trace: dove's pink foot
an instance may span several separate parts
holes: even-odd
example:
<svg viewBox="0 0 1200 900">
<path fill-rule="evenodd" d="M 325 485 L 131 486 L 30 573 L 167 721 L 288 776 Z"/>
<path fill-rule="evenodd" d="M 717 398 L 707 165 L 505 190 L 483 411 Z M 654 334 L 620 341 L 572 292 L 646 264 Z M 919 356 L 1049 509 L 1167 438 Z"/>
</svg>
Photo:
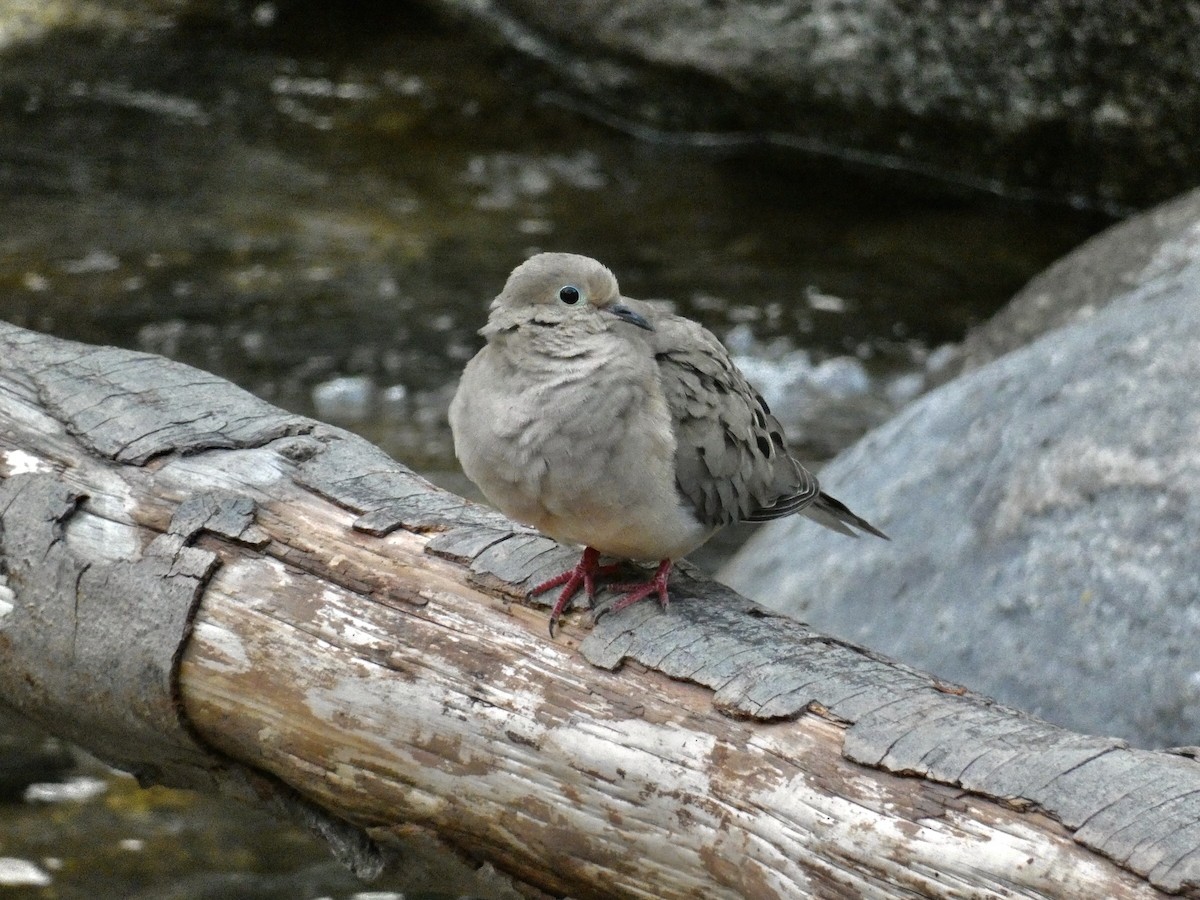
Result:
<svg viewBox="0 0 1200 900">
<path fill-rule="evenodd" d="M 668 585 L 669 577 L 673 564 L 672 559 L 662 559 L 654 575 L 649 581 L 642 583 L 620 584 L 612 585 L 612 590 L 624 592 L 624 595 L 612 603 L 605 612 L 617 612 L 653 594 L 657 594 L 661 608 L 665 610 L 669 605 Z"/>
<path fill-rule="evenodd" d="M 556 623 L 581 586 L 585 589 L 590 605 L 595 599 L 595 577 L 612 574 L 621 568 L 618 564 L 602 566 L 598 564 L 600 553 L 596 550 L 588 546 L 584 551 L 578 564 L 573 568 L 529 590 L 530 595 L 538 594 L 559 586 L 565 585 L 552 610 L 549 621 L 549 636 L 553 637 Z"/>
</svg>

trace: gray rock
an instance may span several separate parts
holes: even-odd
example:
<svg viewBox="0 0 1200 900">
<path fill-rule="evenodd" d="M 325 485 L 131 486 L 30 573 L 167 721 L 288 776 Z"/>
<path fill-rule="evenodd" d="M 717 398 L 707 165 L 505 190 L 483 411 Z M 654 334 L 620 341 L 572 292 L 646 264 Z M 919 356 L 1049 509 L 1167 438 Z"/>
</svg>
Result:
<svg viewBox="0 0 1200 900">
<path fill-rule="evenodd" d="M 1102 203 L 1138 204 L 1164 199 L 1192 185 L 1200 158 L 1200 2 L 1108 3 L 1103 0 L 1001 0 L 982 6 L 960 0 L 932 0 L 919 4 L 885 0 L 841 4 L 791 0 L 725 4 L 695 0 L 438 0 L 437 5 L 486 22 L 502 39 L 551 65 L 605 114 L 632 131 L 702 129 L 724 133 L 701 137 L 709 145 L 736 142 L 728 132 L 748 131 L 785 145 L 985 187 L 1025 188 Z"/>
<path fill-rule="evenodd" d="M 893 542 L 847 540 L 796 518 L 764 527 L 720 575 L 732 587 L 834 634 L 856 641 L 1074 729 L 1123 737 L 1142 745 L 1195 744 L 1200 726 L 1200 262 L 1194 262 L 1130 292 L 1085 321 L 1064 327 L 919 399 L 822 471 L 822 484 L 890 534 Z"/>
<path fill-rule="evenodd" d="M 1180 270 L 1200 259 L 1200 189 L 1193 190 L 1146 212 L 1134 216 L 1093 237 L 1035 277 L 992 319 L 971 331 L 966 338 L 930 376 L 930 386 L 944 384 L 960 374 L 979 367 L 1062 325 L 1084 320 L 1140 284 Z"/>
</svg>

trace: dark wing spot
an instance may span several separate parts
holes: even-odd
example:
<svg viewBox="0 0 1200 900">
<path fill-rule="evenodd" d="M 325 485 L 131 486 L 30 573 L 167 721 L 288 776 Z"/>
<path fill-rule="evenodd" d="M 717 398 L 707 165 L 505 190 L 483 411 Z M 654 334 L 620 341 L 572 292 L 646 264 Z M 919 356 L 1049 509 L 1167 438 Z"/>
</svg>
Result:
<svg viewBox="0 0 1200 900">
<path fill-rule="evenodd" d="M 766 429 L 766 420 L 761 410 L 756 409 L 754 412 L 754 419 L 756 426 L 760 429 Z"/>
<path fill-rule="evenodd" d="M 755 398 L 762 411 L 767 414 L 771 414 L 771 410 L 761 394 L 755 393 Z"/>
<path fill-rule="evenodd" d="M 761 435 L 756 435 L 756 440 L 759 451 L 762 456 L 769 458 L 772 454 L 772 446 L 765 436 Z"/>
<path fill-rule="evenodd" d="M 785 446 L 785 442 L 782 434 L 778 431 L 772 431 L 770 434 L 771 439 L 774 444 L 782 450 Z"/>
</svg>

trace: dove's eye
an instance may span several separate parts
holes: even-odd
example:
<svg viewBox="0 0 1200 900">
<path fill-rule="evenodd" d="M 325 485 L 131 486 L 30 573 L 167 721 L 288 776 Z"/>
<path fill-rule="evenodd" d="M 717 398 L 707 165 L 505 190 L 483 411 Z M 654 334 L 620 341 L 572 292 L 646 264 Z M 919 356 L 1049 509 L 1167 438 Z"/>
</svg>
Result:
<svg viewBox="0 0 1200 900">
<path fill-rule="evenodd" d="M 581 293 L 578 288 L 573 285 L 566 285 L 559 289 L 558 296 L 561 301 L 569 305 L 573 305 L 579 302 L 581 298 Z"/>
</svg>

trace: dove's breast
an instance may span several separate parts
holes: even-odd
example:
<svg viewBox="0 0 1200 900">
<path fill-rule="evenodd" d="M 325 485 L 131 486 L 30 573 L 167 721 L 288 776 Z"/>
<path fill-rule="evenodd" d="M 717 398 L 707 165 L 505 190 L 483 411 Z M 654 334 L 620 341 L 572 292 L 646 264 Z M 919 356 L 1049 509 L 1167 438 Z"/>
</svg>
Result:
<svg viewBox="0 0 1200 900">
<path fill-rule="evenodd" d="M 651 352 L 630 353 L 628 345 L 580 347 L 569 357 L 506 353 L 490 344 L 467 365 L 450 411 L 456 452 L 467 475 L 502 512 L 560 541 L 593 547 L 607 555 L 640 560 L 676 559 L 703 543 L 714 530 L 701 524 L 676 489 L 674 460 L 676 447 L 671 418 Z"/>
</svg>

